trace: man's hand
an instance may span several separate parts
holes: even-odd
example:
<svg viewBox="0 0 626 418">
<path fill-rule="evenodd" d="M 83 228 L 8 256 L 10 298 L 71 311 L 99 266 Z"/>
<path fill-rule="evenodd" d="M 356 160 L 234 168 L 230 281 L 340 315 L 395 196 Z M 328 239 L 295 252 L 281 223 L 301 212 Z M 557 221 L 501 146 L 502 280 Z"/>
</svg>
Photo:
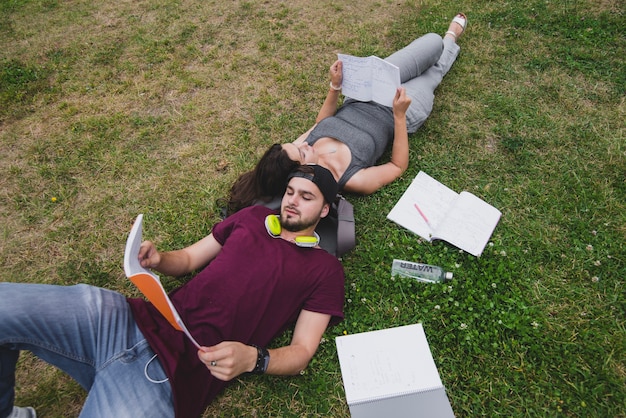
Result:
<svg viewBox="0 0 626 418">
<path fill-rule="evenodd" d="M 233 379 L 243 373 L 252 371 L 256 365 L 257 355 L 257 350 L 255 347 L 246 345 L 242 343 L 233 341 L 225 341 L 211 347 L 203 347 L 198 353 L 199 358 L 205 365 L 213 376 L 224 381 L 228 381 Z"/>
<path fill-rule="evenodd" d="M 394 116 L 399 117 L 404 117 L 406 114 L 406 112 L 411 103 L 411 98 L 406 96 L 406 92 L 404 88 L 401 87 L 397 89 L 396 94 L 394 98 L 393 105 L 393 110 Z"/>
<path fill-rule="evenodd" d="M 142 267 L 152 269 L 157 269 L 161 261 L 161 256 L 156 247 L 152 242 L 148 241 L 144 241 L 141 245 L 139 251 L 138 258 L 140 263 Z"/>
</svg>

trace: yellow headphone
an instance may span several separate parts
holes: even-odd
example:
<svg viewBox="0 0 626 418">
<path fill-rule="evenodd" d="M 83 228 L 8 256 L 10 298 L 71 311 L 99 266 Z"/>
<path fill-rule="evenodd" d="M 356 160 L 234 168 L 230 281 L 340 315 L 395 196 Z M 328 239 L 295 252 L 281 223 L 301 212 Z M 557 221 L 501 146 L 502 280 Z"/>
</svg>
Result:
<svg viewBox="0 0 626 418">
<path fill-rule="evenodd" d="M 270 214 L 265 219 L 265 226 L 267 231 L 269 235 L 275 238 L 279 237 L 282 229 L 278 215 Z M 319 244 L 320 238 L 318 234 L 314 231 L 314 236 L 299 236 L 295 238 L 295 244 L 301 247 L 311 248 L 316 246 Z"/>
</svg>

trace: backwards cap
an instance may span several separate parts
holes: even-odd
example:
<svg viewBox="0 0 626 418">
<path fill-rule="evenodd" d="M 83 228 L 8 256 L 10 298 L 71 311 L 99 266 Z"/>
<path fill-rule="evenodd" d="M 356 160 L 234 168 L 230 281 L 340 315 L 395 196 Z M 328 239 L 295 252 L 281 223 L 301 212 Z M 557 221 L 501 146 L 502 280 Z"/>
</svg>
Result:
<svg viewBox="0 0 626 418">
<path fill-rule="evenodd" d="M 327 169 L 319 165 L 311 164 L 306 164 L 298 167 L 289 174 L 287 178 L 287 182 L 294 177 L 300 177 L 311 181 L 319 188 L 327 203 L 332 204 L 334 201 L 339 190 L 339 187 L 331 172 Z"/>
</svg>

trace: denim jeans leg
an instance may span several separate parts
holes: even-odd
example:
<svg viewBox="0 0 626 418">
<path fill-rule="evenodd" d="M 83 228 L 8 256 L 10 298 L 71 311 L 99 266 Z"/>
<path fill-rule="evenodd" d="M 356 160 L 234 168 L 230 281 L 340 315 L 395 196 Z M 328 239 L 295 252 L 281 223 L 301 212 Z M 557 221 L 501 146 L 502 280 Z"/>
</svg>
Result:
<svg viewBox="0 0 626 418">
<path fill-rule="evenodd" d="M 144 339 L 134 347 L 121 353 L 115 358 L 98 370 L 97 374 L 79 418 L 104 417 L 129 418 L 172 418 L 174 414 L 172 392 L 167 377 L 156 356 Z"/>
<path fill-rule="evenodd" d="M 10 283 L 0 283 L 0 347 L 1 363 L 8 372 L 16 361 L 12 359 L 19 350 L 28 350 L 45 361 L 56 366 L 70 375 L 86 390 L 90 391 L 96 380 L 106 378 L 106 373 L 101 377 L 97 374 L 107 370 L 110 365 L 128 357 L 134 358 L 138 347 L 151 354 L 149 348 L 135 322 L 125 297 L 119 293 L 87 285 L 62 286 Z M 14 373 L 0 373 L 0 410 L 11 409 Z M 138 401 L 127 398 L 113 400 L 109 397 L 111 405 Z M 119 369 L 116 373 L 138 373 L 133 369 Z M 144 377 L 142 372 L 129 379 Z M 163 386 L 170 390 L 169 382 Z M 87 396 L 92 398 L 100 392 Z M 108 378 L 118 377 L 113 375 Z"/>
<path fill-rule="evenodd" d="M 9 415 L 12 410 L 14 398 L 15 372 L 15 368 L 19 353 L 18 351 L 6 349 L 0 346 L 0 417 L 5 417 Z"/>
</svg>

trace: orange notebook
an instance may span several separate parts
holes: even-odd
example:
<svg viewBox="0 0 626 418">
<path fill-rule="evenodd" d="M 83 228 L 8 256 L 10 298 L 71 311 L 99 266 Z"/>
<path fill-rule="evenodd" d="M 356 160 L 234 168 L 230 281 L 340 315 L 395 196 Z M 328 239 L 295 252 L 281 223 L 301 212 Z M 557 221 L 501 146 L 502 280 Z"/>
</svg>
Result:
<svg viewBox="0 0 626 418">
<path fill-rule="evenodd" d="M 136 219 L 131 230 L 126 243 L 124 258 L 124 270 L 126 275 L 167 320 L 174 328 L 185 333 L 194 345 L 199 349 L 201 348 L 197 341 L 193 338 L 173 305 L 161 283 L 159 277 L 151 271 L 141 266 L 138 259 L 139 250 L 142 240 L 142 224 L 143 216 L 141 213 Z"/>
</svg>

